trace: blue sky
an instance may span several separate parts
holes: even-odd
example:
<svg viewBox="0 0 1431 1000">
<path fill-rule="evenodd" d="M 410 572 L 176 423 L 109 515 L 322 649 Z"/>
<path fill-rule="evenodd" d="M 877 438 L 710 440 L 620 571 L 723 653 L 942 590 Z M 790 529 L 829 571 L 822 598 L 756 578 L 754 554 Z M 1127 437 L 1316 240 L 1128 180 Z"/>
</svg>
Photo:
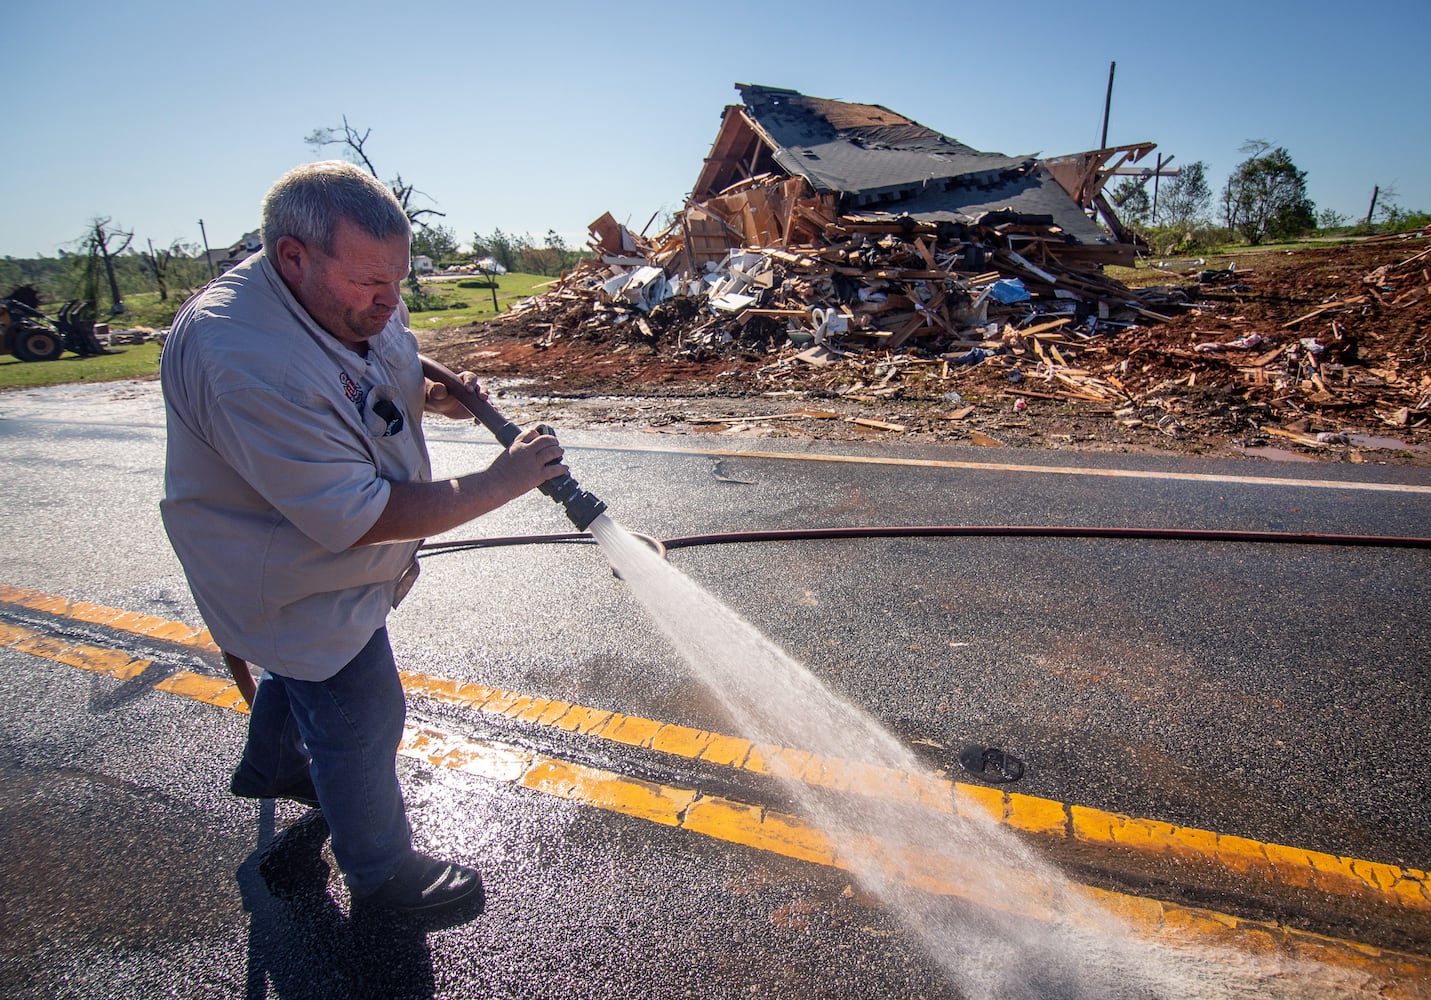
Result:
<svg viewBox="0 0 1431 1000">
<path fill-rule="evenodd" d="M 786 87 L 816 96 L 881 104 L 986 152 L 1056 155 L 1098 145 L 1109 64 L 1116 61 L 1109 144 L 1151 140 L 1177 164 L 1203 159 L 1218 190 L 1253 138 L 1288 147 L 1318 208 L 1363 217 L 1374 185 L 1394 189 L 1403 208 L 1431 210 L 1431 125 L 1426 48 L 1431 32 L 1431 0 L 1390 0 L 1372 5 L 1310 0 L 1087 5 L 1067 2 L 729 2 L 696 4 L 621 2 L 470 3 L 270 2 L 19 0 L 6 14 L 7 152 L 0 160 L 0 256 L 52 255 L 74 243 L 94 216 L 106 216 L 159 246 L 200 239 L 200 218 L 214 247 L 257 227 L 261 197 L 282 171 L 318 156 L 303 140 L 314 128 L 349 122 L 372 132 L 367 149 L 385 180 L 398 173 L 427 195 L 462 241 L 495 228 L 540 237 L 550 228 L 579 245 L 589 222 L 608 211 L 638 231 L 653 213 L 675 210 L 699 173 L 725 105 L 738 102 L 736 82 Z"/>
</svg>

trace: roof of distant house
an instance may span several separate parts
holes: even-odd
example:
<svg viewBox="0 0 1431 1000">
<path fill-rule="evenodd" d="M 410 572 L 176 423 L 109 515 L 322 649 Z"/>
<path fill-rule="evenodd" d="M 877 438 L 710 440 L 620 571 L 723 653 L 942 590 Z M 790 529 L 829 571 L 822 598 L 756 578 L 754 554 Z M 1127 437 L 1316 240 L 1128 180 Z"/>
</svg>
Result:
<svg viewBox="0 0 1431 1000">
<path fill-rule="evenodd" d="M 973 222 L 988 212 L 1007 211 L 1013 216 L 1038 216 L 1058 226 L 1065 234 L 1086 245 L 1117 242 L 1096 225 L 1034 155 L 1016 156 L 979 151 L 880 105 L 855 103 L 807 96 L 789 89 L 737 84 L 744 106 L 727 107 L 717 139 L 692 195 L 697 200 L 716 194 L 762 157 L 783 171 L 806 178 L 815 191 L 840 193 L 843 212 L 850 215 L 901 215 L 924 221 Z"/>
</svg>

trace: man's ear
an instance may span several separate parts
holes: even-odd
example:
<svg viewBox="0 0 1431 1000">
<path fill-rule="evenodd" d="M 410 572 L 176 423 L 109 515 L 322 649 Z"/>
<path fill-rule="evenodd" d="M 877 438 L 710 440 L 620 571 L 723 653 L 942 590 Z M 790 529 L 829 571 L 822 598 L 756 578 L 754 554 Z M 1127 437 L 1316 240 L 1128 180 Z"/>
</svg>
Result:
<svg viewBox="0 0 1431 1000">
<path fill-rule="evenodd" d="M 276 246 L 276 254 L 279 272 L 284 281 L 291 286 L 300 285 L 305 272 L 311 267 L 312 257 L 305 244 L 294 236 L 283 236 L 278 239 Z"/>
</svg>

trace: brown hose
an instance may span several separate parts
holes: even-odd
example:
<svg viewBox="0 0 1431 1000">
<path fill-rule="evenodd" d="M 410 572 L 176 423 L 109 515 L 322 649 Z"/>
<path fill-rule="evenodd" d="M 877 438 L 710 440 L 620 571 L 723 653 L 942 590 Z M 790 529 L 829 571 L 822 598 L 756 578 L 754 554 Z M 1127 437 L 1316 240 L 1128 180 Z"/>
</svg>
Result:
<svg viewBox="0 0 1431 1000">
<path fill-rule="evenodd" d="M 936 525 L 932 526 L 883 526 L 836 528 L 780 529 L 694 535 L 663 539 L 666 549 L 721 543 L 770 541 L 902 537 L 969 537 L 974 536 L 1123 538 L 1127 539 L 1217 541 L 1417 548 L 1431 548 L 1431 538 L 1421 537 L 1201 529 L 1036 525 Z"/>
<path fill-rule="evenodd" d="M 660 539 L 639 533 L 631 533 L 663 556 L 670 549 L 729 543 L 839 539 L 914 537 L 1072 537 L 1332 545 L 1422 549 L 1431 548 L 1431 537 L 1167 528 L 1039 525 L 882 525 L 865 527 L 773 529 L 701 534 Z M 588 532 L 564 533 L 466 539 L 426 543 L 418 549 L 433 554 L 498 546 L 592 540 Z"/>
<path fill-rule="evenodd" d="M 235 684 L 248 705 L 252 707 L 256 691 L 256 684 L 246 661 L 231 653 L 223 651 L 222 656 L 233 677 Z"/>
</svg>

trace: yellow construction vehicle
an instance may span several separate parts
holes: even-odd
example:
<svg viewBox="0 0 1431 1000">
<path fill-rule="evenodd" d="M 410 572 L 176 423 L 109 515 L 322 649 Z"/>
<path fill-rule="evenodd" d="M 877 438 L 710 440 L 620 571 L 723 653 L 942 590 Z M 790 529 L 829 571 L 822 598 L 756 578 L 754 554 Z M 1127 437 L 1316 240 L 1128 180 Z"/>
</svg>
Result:
<svg viewBox="0 0 1431 1000">
<path fill-rule="evenodd" d="M 91 302 L 72 299 L 61 308 L 58 319 L 53 320 L 38 309 L 16 299 L 0 299 L 0 328 L 3 332 L 3 350 L 24 361 L 46 361 L 59 359 L 66 350 L 83 357 L 109 353 L 94 334 L 95 311 Z"/>
</svg>

